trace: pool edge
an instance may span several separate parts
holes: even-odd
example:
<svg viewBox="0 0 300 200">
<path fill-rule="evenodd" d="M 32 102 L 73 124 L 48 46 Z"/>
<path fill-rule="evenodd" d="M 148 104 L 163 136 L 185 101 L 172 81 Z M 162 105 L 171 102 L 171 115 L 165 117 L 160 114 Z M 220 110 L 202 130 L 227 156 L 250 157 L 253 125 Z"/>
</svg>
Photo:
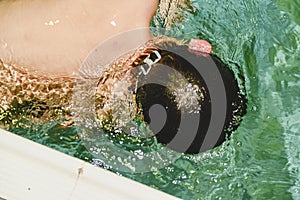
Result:
<svg viewBox="0 0 300 200">
<path fill-rule="evenodd" d="M 177 198 L 124 177 L 119 176 L 113 173 L 90 164 L 81 160 L 62 153 L 11 133 L 0 129 L 0 199 L 76 199 L 133 199 L 177 199 Z"/>
</svg>

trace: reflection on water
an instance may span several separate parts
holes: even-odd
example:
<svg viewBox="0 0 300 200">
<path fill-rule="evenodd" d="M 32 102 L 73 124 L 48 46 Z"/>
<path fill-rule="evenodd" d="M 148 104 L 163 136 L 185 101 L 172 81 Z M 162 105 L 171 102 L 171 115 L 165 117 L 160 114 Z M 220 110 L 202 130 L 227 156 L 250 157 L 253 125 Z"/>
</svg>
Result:
<svg viewBox="0 0 300 200">
<path fill-rule="evenodd" d="M 235 71 L 236 76 L 245 78 L 245 89 L 248 99 L 248 111 L 241 125 L 234 133 L 229 141 L 214 150 L 196 155 L 183 155 L 175 162 L 160 170 L 154 169 L 150 172 L 138 174 L 124 173 L 111 169 L 122 175 L 133 179 L 184 199 L 269 199 L 274 198 L 285 199 L 300 199 L 300 147 L 300 107 L 300 67 L 300 41 L 299 4 L 297 0 L 280 0 L 276 2 L 269 0 L 262 1 L 258 0 L 241 1 L 231 0 L 224 2 L 212 0 L 192 0 L 193 6 L 196 11 L 182 11 L 185 15 L 183 22 L 175 24 L 170 31 L 181 33 L 187 38 L 200 38 L 208 40 L 213 46 L 213 53 L 217 55 Z M 63 128 L 54 122 L 49 124 L 33 125 L 27 129 L 17 128 L 10 130 L 14 132 L 51 147 L 97 164 L 105 168 L 110 168 L 93 159 L 81 143 L 74 128 Z M 164 21 L 155 16 L 156 25 Z"/>
</svg>

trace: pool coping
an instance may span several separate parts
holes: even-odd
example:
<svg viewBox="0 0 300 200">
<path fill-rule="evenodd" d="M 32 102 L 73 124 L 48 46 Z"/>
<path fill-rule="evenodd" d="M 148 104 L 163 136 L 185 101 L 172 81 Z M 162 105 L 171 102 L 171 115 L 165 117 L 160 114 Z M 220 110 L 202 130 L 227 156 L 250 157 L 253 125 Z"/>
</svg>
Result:
<svg viewBox="0 0 300 200">
<path fill-rule="evenodd" d="M 98 167 L 92 165 L 86 162 L 57 151 L 14 134 L 4 130 L 0 129 L 0 199 L 8 200 L 11 199 L 74 199 L 76 200 L 87 199 L 160 199 L 169 200 L 178 198 L 147 186 Z"/>
</svg>

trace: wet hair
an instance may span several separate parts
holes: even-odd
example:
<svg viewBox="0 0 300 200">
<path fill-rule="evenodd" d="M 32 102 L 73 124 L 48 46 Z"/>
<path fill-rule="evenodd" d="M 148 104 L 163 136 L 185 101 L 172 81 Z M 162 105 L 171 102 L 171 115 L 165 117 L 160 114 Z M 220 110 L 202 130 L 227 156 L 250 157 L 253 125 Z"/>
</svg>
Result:
<svg viewBox="0 0 300 200">
<path fill-rule="evenodd" d="M 177 78 L 172 79 L 171 75 L 167 78 L 170 83 L 167 83 L 167 87 L 159 84 L 146 84 L 137 90 L 137 105 L 140 105 L 145 121 L 150 124 L 151 118 L 149 112 L 152 106 L 157 104 L 161 105 L 165 108 L 167 116 L 166 121 L 162 129 L 155 135 L 158 141 L 167 145 L 171 142 L 179 131 L 181 121 L 188 117 L 192 112 L 200 112 L 200 118 L 198 126 L 197 133 L 189 147 L 183 149 L 179 146 L 174 145 L 168 146 L 177 151 L 187 153 L 198 153 L 221 145 L 240 124 L 243 116 L 246 112 L 246 98 L 242 93 L 234 74 L 217 56 L 211 56 L 204 54 L 197 55 L 190 52 L 187 46 L 173 44 L 158 50 L 162 57 L 160 61 L 152 67 L 150 72 L 143 81 L 147 82 L 147 79 L 164 79 L 160 67 L 164 65 L 169 66 L 184 76 L 188 83 Z M 225 88 L 227 98 L 223 100 L 227 102 L 225 120 L 222 132 L 216 140 L 215 144 L 207 148 L 201 149 L 206 136 L 211 117 L 211 103 L 210 92 L 202 76 L 189 61 L 194 60 L 199 67 L 205 68 L 212 67 L 207 63 L 212 59 L 221 75 Z M 187 131 L 184 133 L 187 137 L 191 132 Z M 174 90 L 179 90 L 179 92 L 174 92 Z M 209 77 L 212 79 L 216 77 Z"/>
</svg>

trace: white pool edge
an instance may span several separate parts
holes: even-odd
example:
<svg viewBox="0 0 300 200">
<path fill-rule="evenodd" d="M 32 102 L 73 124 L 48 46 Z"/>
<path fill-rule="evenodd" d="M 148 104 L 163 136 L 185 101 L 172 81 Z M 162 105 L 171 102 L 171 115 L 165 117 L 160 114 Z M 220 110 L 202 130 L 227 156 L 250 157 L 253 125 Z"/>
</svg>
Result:
<svg viewBox="0 0 300 200">
<path fill-rule="evenodd" d="M 117 175 L 113 173 L 95 166 L 76 158 L 67 155 L 11 133 L 0 129 L 0 199 L 10 200 L 11 199 L 18 200 L 31 199 L 29 200 L 40 199 L 48 199 L 65 200 L 70 199 L 74 200 L 99 199 L 152 199 L 161 199 L 168 200 L 177 198 L 134 181 Z"/>
</svg>

